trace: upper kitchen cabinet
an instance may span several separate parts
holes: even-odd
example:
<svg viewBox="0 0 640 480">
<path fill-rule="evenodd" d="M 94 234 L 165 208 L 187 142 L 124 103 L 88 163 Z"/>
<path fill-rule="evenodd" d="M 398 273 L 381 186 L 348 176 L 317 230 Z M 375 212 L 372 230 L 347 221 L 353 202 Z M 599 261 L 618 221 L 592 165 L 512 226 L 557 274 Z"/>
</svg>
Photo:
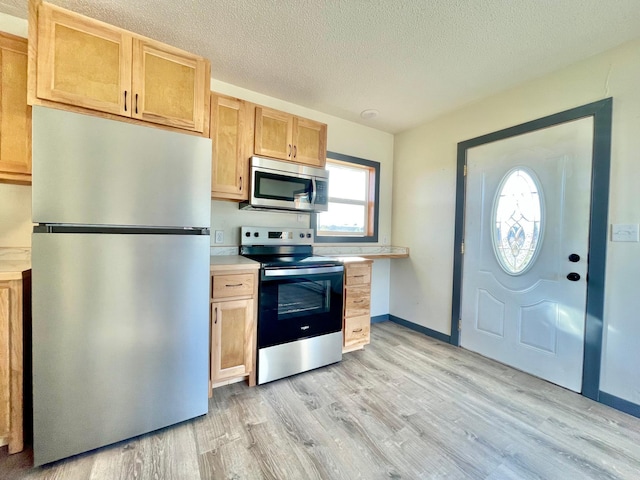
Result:
<svg viewBox="0 0 640 480">
<path fill-rule="evenodd" d="M 133 38 L 132 117 L 147 121 L 200 132 L 204 131 L 205 103 L 204 96 L 209 96 L 209 69 L 207 60 L 150 40 Z"/>
<path fill-rule="evenodd" d="M 210 117 L 210 136 L 212 140 L 212 198 L 241 201 L 248 199 L 248 158 L 251 154 L 252 145 L 246 143 L 252 141 L 251 129 L 252 125 L 252 113 L 249 102 L 212 93 L 210 104 L 211 108 Z"/>
<path fill-rule="evenodd" d="M 208 112 L 210 63 L 205 59 L 104 23 L 49 4 L 31 0 L 30 5 L 30 39 L 36 47 L 29 50 L 30 74 L 29 85 L 31 103 L 51 106 L 49 102 L 85 109 L 208 134 Z"/>
<path fill-rule="evenodd" d="M 31 108 L 27 103 L 27 39 L 0 33 L 0 181 L 12 183 L 31 184 Z"/>
<path fill-rule="evenodd" d="M 324 167 L 326 160 L 326 149 L 327 125 L 286 113 L 264 107 L 255 107 L 255 131 L 254 154 L 310 165 Z"/>
</svg>

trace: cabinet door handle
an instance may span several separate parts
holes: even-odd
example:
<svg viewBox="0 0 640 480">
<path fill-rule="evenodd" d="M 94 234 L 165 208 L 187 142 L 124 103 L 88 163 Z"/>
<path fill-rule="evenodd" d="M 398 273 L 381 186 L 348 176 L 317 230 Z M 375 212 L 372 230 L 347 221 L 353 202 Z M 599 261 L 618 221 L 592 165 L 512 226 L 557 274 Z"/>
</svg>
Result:
<svg viewBox="0 0 640 480">
<path fill-rule="evenodd" d="M 237 284 L 225 284 L 225 287 L 239 287 L 243 285 L 244 284 L 241 283 Z"/>
<path fill-rule="evenodd" d="M 296 158 L 297 154 L 297 147 L 298 146 L 294 145 L 294 152 L 293 157 Z"/>
<path fill-rule="evenodd" d="M 292 146 L 290 143 L 288 146 L 289 148 L 288 157 L 291 157 L 292 147 Z"/>
<path fill-rule="evenodd" d="M 217 324 L 218 316 L 218 311 L 217 307 L 215 307 L 214 312 L 214 323 Z"/>
<path fill-rule="evenodd" d="M 239 181 L 239 190 L 242 191 L 243 187 L 243 180 L 242 176 L 240 176 Z"/>
<path fill-rule="evenodd" d="M 355 329 L 354 328 L 353 333 L 358 333 L 363 331 L 363 329 L 361 328 L 357 329 Z"/>
<path fill-rule="evenodd" d="M 127 92 L 125 89 L 124 94 L 124 110 L 126 113 L 127 109 Z"/>
<path fill-rule="evenodd" d="M 138 95 L 136 92 L 135 97 L 135 112 L 137 115 L 138 111 Z"/>
</svg>

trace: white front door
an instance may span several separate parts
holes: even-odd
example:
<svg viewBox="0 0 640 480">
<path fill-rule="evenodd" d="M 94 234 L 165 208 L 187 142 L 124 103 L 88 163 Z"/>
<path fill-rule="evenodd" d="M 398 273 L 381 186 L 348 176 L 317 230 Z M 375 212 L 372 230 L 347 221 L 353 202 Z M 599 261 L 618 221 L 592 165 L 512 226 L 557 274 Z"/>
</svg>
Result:
<svg viewBox="0 0 640 480">
<path fill-rule="evenodd" d="M 593 116 L 470 148 L 467 153 L 467 164 L 461 316 L 461 346 L 577 392 L 582 389 L 589 223 L 593 134 Z"/>
</svg>

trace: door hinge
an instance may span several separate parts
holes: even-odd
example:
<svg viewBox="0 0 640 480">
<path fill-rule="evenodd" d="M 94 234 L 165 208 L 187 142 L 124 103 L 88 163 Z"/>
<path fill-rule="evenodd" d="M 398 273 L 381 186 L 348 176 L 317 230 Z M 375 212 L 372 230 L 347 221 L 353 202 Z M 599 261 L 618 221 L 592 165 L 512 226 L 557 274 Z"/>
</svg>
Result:
<svg viewBox="0 0 640 480">
<path fill-rule="evenodd" d="M 464 254 L 465 248 L 464 240 L 461 244 L 461 254 Z"/>
<path fill-rule="evenodd" d="M 461 321 L 462 323 L 461 319 L 459 319 L 458 324 L 458 331 L 461 331 Z"/>
<path fill-rule="evenodd" d="M 466 178 L 467 174 L 467 164 L 464 164 L 463 169 L 463 176 L 465 176 Z"/>
</svg>

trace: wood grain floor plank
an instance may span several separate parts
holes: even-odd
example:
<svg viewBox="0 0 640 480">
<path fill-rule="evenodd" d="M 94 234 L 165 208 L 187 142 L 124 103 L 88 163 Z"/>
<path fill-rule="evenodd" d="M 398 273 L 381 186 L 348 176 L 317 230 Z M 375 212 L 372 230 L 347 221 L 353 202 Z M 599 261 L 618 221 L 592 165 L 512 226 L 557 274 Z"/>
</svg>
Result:
<svg viewBox="0 0 640 480">
<path fill-rule="evenodd" d="M 340 363 L 254 388 L 238 383 L 215 389 L 207 416 L 41 468 L 30 468 L 31 451 L 12 456 L 0 448 L 0 479 L 70 479 L 74 480 L 129 479 L 203 480 L 218 479 L 380 479 L 583 480 L 640 480 L 640 420 L 527 374 L 462 349 L 456 348 L 389 322 L 372 325 L 372 343 L 362 350 L 347 354 Z"/>
</svg>

